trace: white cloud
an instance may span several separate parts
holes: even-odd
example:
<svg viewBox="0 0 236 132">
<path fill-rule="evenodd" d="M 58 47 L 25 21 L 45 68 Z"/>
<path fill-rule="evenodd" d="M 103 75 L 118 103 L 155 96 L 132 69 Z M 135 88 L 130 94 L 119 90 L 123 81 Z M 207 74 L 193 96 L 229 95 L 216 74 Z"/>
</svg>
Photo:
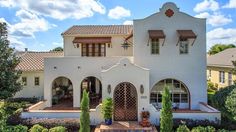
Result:
<svg viewBox="0 0 236 132">
<path fill-rule="evenodd" d="M 133 25 L 133 21 L 129 20 L 127 20 L 123 22 L 123 25 Z"/>
<path fill-rule="evenodd" d="M 205 12 L 195 15 L 195 17 L 200 18 L 209 18 L 210 16 L 211 15 L 207 12 Z"/>
<path fill-rule="evenodd" d="M 11 35 L 9 35 L 8 38 L 10 42 L 10 46 L 16 49 L 17 50 L 22 51 L 26 48 L 26 44 L 24 43 L 16 37 Z"/>
<path fill-rule="evenodd" d="M 52 45 L 57 46 L 63 46 L 63 43 L 61 42 L 53 42 Z"/>
<path fill-rule="evenodd" d="M 14 24 L 11 25 L 9 29 L 10 30 L 10 34 L 12 34 L 16 36 L 23 37 L 34 37 L 34 33 L 37 32 L 42 31 L 46 31 L 51 28 L 56 26 L 53 24 L 48 23 L 44 18 L 40 17 L 33 13 L 29 11 L 21 9 L 22 10 L 20 10 L 16 12 L 16 16 L 18 17 L 20 21 L 18 23 Z"/>
<path fill-rule="evenodd" d="M 207 18 L 207 23 L 215 27 L 217 26 L 221 26 L 231 23 L 233 21 L 230 17 L 226 17 L 226 16 L 219 13 L 209 14 L 208 12 L 205 12 L 201 13 L 195 16 L 195 17 L 202 18 Z"/>
<path fill-rule="evenodd" d="M 221 28 L 218 28 L 214 29 L 208 32 L 207 35 L 207 44 L 208 50 L 212 45 L 221 43 L 224 44 L 236 44 L 236 28 L 226 28 L 228 29 Z"/>
<path fill-rule="evenodd" d="M 227 4 L 222 7 L 224 8 L 236 8 L 236 0 L 229 0 L 229 4 L 228 2 Z"/>
<path fill-rule="evenodd" d="M 8 8 L 15 7 L 19 7 L 19 8 L 27 10 L 36 14 L 45 16 L 61 20 L 69 18 L 79 19 L 93 16 L 95 12 L 101 14 L 105 14 L 106 11 L 105 8 L 99 1 L 95 0 L 77 0 L 73 1 L 69 0 L 64 0 L 59 2 L 54 0 L 38 0 L 36 1 L 32 0 L 0 0 L 0 6 L 5 7 L 10 7 Z"/>
<path fill-rule="evenodd" d="M 213 26 L 222 26 L 228 24 L 232 22 L 232 19 L 221 14 L 215 14 L 213 15 L 209 18 L 208 23 L 212 25 Z"/>
<path fill-rule="evenodd" d="M 124 17 L 128 17 L 132 15 L 131 14 L 130 10 L 126 9 L 125 8 L 120 6 L 116 6 L 116 7 L 110 10 L 109 9 L 108 17 L 114 19 L 120 19 Z"/>
<path fill-rule="evenodd" d="M 214 11 L 218 10 L 219 8 L 219 3 L 214 0 L 205 0 L 199 3 L 194 7 L 194 11 L 197 12 L 201 12 L 209 10 Z"/>
</svg>

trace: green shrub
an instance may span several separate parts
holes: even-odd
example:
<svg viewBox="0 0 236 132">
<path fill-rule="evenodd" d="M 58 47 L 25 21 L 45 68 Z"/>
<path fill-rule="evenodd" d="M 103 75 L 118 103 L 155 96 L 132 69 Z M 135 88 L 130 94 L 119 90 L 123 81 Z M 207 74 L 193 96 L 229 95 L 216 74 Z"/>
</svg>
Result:
<svg viewBox="0 0 236 132">
<path fill-rule="evenodd" d="M 90 122 L 89 107 L 89 97 L 87 92 L 86 89 L 84 89 L 81 103 L 81 112 L 82 110 L 80 117 L 80 128 L 79 132 L 90 132 Z"/>
<path fill-rule="evenodd" d="M 46 131 L 44 127 L 39 125 L 40 124 L 38 124 L 34 125 L 34 126 L 30 128 L 29 132 L 40 132 L 44 131 L 45 132 Z"/>
<path fill-rule="evenodd" d="M 217 93 L 213 96 L 212 100 L 213 106 L 217 108 L 217 109 L 221 111 L 222 117 L 225 118 L 229 119 L 231 121 L 236 121 L 236 100 L 235 102 L 236 98 L 236 85 L 233 85 L 223 88 L 216 92 Z"/>
<path fill-rule="evenodd" d="M 207 132 L 205 128 L 201 126 L 197 126 L 199 127 L 195 127 L 190 131 L 193 132 Z"/>
<path fill-rule="evenodd" d="M 217 130 L 215 128 L 211 126 L 206 126 L 208 127 L 205 127 L 206 132 L 215 132 Z"/>
<path fill-rule="evenodd" d="M 217 132 L 231 132 L 228 130 L 222 129 L 218 129 L 220 130 L 217 130 Z"/>
<path fill-rule="evenodd" d="M 164 91 L 162 95 L 162 106 L 160 118 L 161 118 L 160 123 L 160 131 L 163 132 L 172 132 L 173 126 L 173 120 L 172 107 L 172 103 L 170 99 L 170 93 L 168 88 L 166 87 L 165 86 Z"/>
<path fill-rule="evenodd" d="M 103 118 L 106 119 L 112 119 L 112 114 L 113 116 L 112 112 L 113 114 L 113 103 L 112 98 L 108 98 L 104 100 L 103 99 L 102 106 L 102 110 Z"/>
<path fill-rule="evenodd" d="M 59 126 L 49 129 L 49 132 L 66 132 L 66 128 L 62 126 Z"/>
<path fill-rule="evenodd" d="M 18 126 L 14 126 L 14 132 L 27 132 L 28 131 L 28 127 L 26 126 L 20 125 L 16 125 Z"/>
<path fill-rule="evenodd" d="M 190 132 L 189 128 L 185 125 L 181 125 L 177 128 L 177 132 Z"/>
</svg>

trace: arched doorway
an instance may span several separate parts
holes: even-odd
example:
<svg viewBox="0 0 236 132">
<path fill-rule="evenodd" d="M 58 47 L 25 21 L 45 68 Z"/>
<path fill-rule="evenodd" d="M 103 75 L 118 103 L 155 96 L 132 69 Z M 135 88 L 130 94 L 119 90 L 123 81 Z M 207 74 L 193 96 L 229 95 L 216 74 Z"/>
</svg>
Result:
<svg viewBox="0 0 236 132">
<path fill-rule="evenodd" d="M 154 105 L 155 107 L 159 109 L 161 108 L 162 96 L 162 92 L 164 88 L 164 87 L 168 87 L 170 89 L 171 99 L 174 108 L 175 107 L 177 109 L 189 109 L 190 107 L 190 94 L 188 89 L 186 85 L 182 82 L 178 80 L 174 79 L 164 79 L 155 84 L 151 90 L 150 97 L 150 103 Z"/>
<path fill-rule="evenodd" d="M 81 99 L 82 101 L 83 90 L 86 89 L 89 93 L 90 105 L 90 109 L 93 109 L 102 102 L 102 86 L 101 82 L 98 78 L 91 76 L 90 77 L 86 77 L 81 83 Z"/>
<path fill-rule="evenodd" d="M 137 119 L 137 93 L 136 89 L 134 85 L 128 82 L 125 82 L 118 84 L 115 89 L 113 97 L 114 97 L 114 120 L 117 121 L 137 121 L 138 117 Z"/>
<path fill-rule="evenodd" d="M 61 108 L 69 107 L 73 107 L 73 87 L 72 83 L 69 78 L 63 77 L 59 77 L 55 79 L 52 84 L 52 107 Z"/>
</svg>

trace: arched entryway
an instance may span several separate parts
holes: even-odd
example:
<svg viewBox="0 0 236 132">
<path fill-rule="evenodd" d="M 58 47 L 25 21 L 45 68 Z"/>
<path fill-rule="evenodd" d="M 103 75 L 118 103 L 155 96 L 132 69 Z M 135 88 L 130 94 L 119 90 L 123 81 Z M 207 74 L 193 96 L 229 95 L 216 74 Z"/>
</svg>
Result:
<svg viewBox="0 0 236 132">
<path fill-rule="evenodd" d="M 180 109 L 189 109 L 190 107 L 190 95 L 189 91 L 187 87 L 184 83 L 180 81 L 175 79 L 170 79 L 170 78 L 168 79 L 164 79 L 155 84 L 151 90 L 150 97 L 150 103 L 154 105 L 156 108 L 160 109 L 161 107 L 162 98 L 162 94 L 164 87 L 168 87 L 170 90 L 171 95 L 171 99 L 173 106 L 173 108 Z"/>
<path fill-rule="evenodd" d="M 59 77 L 55 79 L 52 84 L 52 107 L 54 107 L 60 109 L 71 107 L 73 107 L 73 87 L 72 83 L 69 78 L 63 77 Z"/>
<path fill-rule="evenodd" d="M 81 99 L 82 101 L 83 90 L 86 89 L 89 93 L 90 105 L 90 109 L 93 109 L 102 102 L 102 86 L 101 82 L 98 78 L 91 76 L 90 77 L 86 77 L 81 83 Z"/>
<path fill-rule="evenodd" d="M 118 84 L 115 89 L 113 97 L 114 99 L 114 120 L 117 121 L 137 121 L 137 107 L 138 103 L 137 100 L 137 93 L 136 89 L 134 85 L 128 82 L 123 82 L 119 84 Z"/>
</svg>

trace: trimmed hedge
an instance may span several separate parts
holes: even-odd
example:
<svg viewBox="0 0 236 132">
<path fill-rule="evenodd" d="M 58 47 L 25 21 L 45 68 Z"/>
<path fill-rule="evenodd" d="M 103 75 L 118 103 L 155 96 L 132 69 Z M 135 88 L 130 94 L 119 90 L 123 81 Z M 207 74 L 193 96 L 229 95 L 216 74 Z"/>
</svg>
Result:
<svg viewBox="0 0 236 132">
<path fill-rule="evenodd" d="M 49 129 L 49 132 L 66 132 L 66 128 L 62 126 L 59 126 Z"/>
<path fill-rule="evenodd" d="M 16 102 L 19 103 L 24 102 L 28 102 L 32 104 L 36 103 L 40 100 L 38 98 L 34 97 L 25 98 L 21 97 L 22 98 L 11 98 L 6 101 L 12 102 Z"/>
<path fill-rule="evenodd" d="M 212 98 L 212 102 L 213 106 L 217 108 L 217 109 L 221 111 L 222 117 L 225 118 L 229 119 L 231 121 L 235 121 L 236 123 L 236 100 L 235 102 L 236 98 L 236 85 L 232 85 L 221 89 L 215 93 L 215 94 Z"/>
</svg>

